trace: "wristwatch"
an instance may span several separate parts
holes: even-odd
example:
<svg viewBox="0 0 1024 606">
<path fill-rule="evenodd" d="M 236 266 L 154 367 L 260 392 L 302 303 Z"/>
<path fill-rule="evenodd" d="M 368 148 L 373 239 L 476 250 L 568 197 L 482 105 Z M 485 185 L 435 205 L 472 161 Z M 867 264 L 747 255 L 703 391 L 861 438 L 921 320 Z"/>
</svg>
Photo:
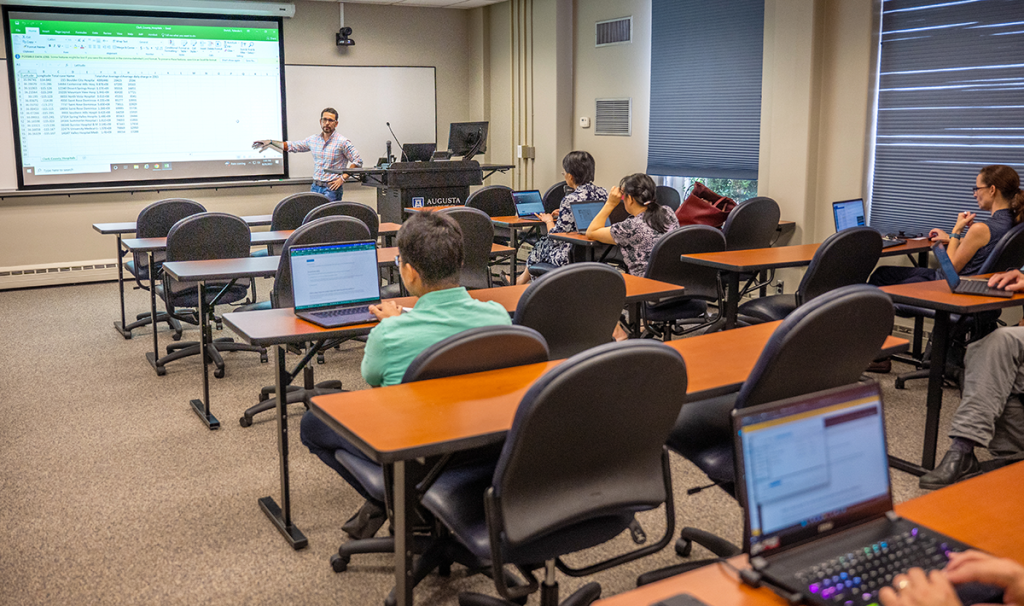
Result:
<svg viewBox="0 0 1024 606">
<path fill-rule="evenodd" d="M 964 236 L 960 233 L 951 233 L 951 238 L 958 239 L 960 239 Z"/>
</svg>

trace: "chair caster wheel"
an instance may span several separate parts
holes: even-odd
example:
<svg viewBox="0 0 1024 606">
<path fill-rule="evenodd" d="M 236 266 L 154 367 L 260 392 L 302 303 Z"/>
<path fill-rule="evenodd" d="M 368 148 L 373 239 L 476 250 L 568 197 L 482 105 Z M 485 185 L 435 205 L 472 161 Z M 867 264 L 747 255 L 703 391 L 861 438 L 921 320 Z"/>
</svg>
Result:
<svg viewBox="0 0 1024 606">
<path fill-rule="evenodd" d="M 182 337 L 182 333 L 174 333 L 172 336 L 172 340 L 176 341 L 180 341 Z"/>
<path fill-rule="evenodd" d="M 265 353 L 261 353 L 260 356 L 260 362 L 263 363 L 268 363 L 268 355 Z"/>
<path fill-rule="evenodd" d="M 896 389 L 900 389 L 901 390 L 905 389 L 905 382 L 902 378 L 897 377 L 894 382 L 894 385 Z"/>
<path fill-rule="evenodd" d="M 344 556 L 337 554 L 333 554 L 330 559 L 330 563 L 334 572 L 338 573 L 346 571 L 351 556 Z"/>
<path fill-rule="evenodd" d="M 323 352 L 319 352 L 316 357 L 316 363 L 320 365 L 326 364 L 325 363 L 325 357 Z"/>
<path fill-rule="evenodd" d="M 244 416 L 239 419 L 240 426 L 243 427 L 250 427 L 252 424 L 252 419 Z"/>
<path fill-rule="evenodd" d="M 215 322 L 216 331 L 217 330 L 223 330 L 223 325 L 222 321 L 219 320 Z"/>
<path fill-rule="evenodd" d="M 682 557 L 690 557 L 692 550 L 692 542 L 688 539 L 679 538 L 675 543 L 675 552 Z"/>
<path fill-rule="evenodd" d="M 166 368 L 162 366 L 156 366 L 155 369 L 158 376 L 165 376 L 166 374 Z"/>
<path fill-rule="evenodd" d="M 224 368 L 217 368 L 214 372 L 214 376 L 219 379 L 224 377 L 225 373 L 225 372 Z"/>
</svg>

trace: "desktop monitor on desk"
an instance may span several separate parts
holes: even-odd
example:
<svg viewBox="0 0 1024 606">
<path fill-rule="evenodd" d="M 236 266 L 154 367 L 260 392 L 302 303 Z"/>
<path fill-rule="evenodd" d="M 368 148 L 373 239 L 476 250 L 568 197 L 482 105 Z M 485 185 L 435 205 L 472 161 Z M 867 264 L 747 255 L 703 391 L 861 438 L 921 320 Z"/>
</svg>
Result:
<svg viewBox="0 0 1024 606">
<path fill-rule="evenodd" d="M 466 122 L 462 123 L 451 123 L 450 128 L 448 148 L 453 156 L 462 156 L 464 160 L 471 160 L 476 154 L 485 152 L 488 127 L 489 122 Z"/>
</svg>

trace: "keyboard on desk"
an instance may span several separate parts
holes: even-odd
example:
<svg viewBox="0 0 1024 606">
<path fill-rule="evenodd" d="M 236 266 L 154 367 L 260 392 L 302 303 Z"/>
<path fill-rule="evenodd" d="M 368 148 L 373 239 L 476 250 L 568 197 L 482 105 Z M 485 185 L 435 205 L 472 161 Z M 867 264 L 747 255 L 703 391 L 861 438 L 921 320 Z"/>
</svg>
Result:
<svg viewBox="0 0 1024 606">
<path fill-rule="evenodd" d="M 369 313 L 369 306 L 362 306 L 360 307 L 341 308 L 318 312 L 309 312 L 310 315 L 320 318 L 326 318 L 335 317 L 358 314 L 365 314 Z"/>
<path fill-rule="evenodd" d="M 958 294 L 969 294 L 1007 298 L 1011 298 L 1014 293 L 1006 290 L 990 288 L 987 283 L 987 280 L 977 280 L 961 279 L 954 292 Z"/>
</svg>

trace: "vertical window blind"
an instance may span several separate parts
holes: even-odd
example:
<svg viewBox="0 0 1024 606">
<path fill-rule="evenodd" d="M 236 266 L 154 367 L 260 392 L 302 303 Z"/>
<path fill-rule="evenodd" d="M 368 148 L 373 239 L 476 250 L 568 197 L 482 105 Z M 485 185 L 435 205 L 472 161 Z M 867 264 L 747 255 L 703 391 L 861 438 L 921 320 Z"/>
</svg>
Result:
<svg viewBox="0 0 1024 606">
<path fill-rule="evenodd" d="M 652 11 L 650 127 L 647 174 L 740 179 L 757 179 L 759 143 L 764 15 L 764 0 L 652 0 Z"/>
<path fill-rule="evenodd" d="M 978 209 L 971 190 L 980 167 L 991 164 L 1006 164 L 1024 173 L 1024 2 L 1017 0 L 887 0 L 883 4 L 874 164 L 871 191 L 870 225 L 885 231 L 925 232 L 933 227 L 951 230 L 958 212 Z"/>
</svg>

